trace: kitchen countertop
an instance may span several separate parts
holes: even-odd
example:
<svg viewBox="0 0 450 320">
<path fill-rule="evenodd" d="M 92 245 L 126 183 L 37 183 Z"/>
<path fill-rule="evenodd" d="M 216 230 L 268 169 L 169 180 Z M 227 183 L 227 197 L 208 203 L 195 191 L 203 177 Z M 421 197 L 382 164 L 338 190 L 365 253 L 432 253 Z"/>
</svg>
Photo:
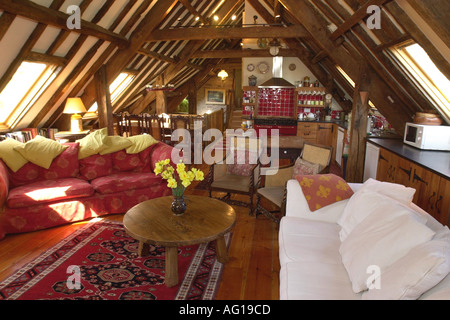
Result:
<svg viewBox="0 0 450 320">
<path fill-rule="evenodd" d="M 421 150 L 403 143 L 403 139 L 392 139 L 372 138 L 368 138 L 368 142 L 384 148 L 419 165 L 428 169 L 439 175 L 443 176 L 450 180 L 450 151 L 443 151 Z"/>
</svg>

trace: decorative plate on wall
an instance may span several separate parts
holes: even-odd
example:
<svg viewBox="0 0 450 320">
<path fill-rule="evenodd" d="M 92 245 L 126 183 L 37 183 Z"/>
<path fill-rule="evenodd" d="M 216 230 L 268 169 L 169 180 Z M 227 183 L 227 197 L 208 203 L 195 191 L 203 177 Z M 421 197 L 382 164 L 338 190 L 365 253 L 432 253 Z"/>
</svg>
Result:
<svg viewBox="0 0 450 320">
<path fill-rule="evenodd" d="M 292 64 L 289 65 L 289 70 L 292 71 L 296 70 L 296 65 L 292 63 Z"/>
<path fill-rule="evenodd" d="M 248 64 L 247 66 L 247 70 L 251 72 L 255 70 L 255 66 L 252 64 Z"/>
<path fill-rule="evenodd" d="M 269 70 L 269 66 L 266 62 L 262 62 L 258 64 L 258 69 L 261 74 L 264 74 L 268 72 Z"/>
</svg>

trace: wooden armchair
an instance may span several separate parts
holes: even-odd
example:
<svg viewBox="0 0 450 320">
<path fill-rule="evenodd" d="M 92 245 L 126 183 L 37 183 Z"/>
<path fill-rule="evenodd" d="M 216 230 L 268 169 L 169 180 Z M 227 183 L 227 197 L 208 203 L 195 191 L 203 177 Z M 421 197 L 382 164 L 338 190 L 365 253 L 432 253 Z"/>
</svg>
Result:
<svg viewBox="0 0 450 320">
<path fill-rule="evenodd" d="M 280 211 L 283 216 L 285 214 L 286 198 L 286 187 L 287 181 L 293 178 L 295 162 L 280 168 L 275 174 L 271 175 L 269 174 L 259 175 L 256 194 L 257 198 L 256 207 L 256 214 L 262 213 L 274 221 L 279 223 L 279 219 L 276 218 L 273 213 L 279 211 Z M 304 160 L 315 164 L 319 164 L 321 169 L 317 172 L 321 174 L 329 173 L 330 164 L 333 147 L 319 145 L 307 142 L 305 142 L 303 148 L 300 158 Z M 261 205 L 261 196 L 263 198 L 274 206 L 279 209 L 275 211 L 270 211 Z"/>
<path fill-rule="evenodd" d="M 249 164 L 255 162 L 255 161 L 246 161 L 245 164 L 240 164 L 234 161 L 234 164 L 230 164 L 230 156 L 234 156 L 233 151 L 225 157 L 225 158 L 222 162 L 213 164 L 210 168 L 208 179 L 209 184 L 208 188 L 210 197 L 212 197 L 212 192 L 225 192 L 226 194 L 223 198 L 217 198 L 230 204 L 244 206 L 250 208 L 250 214 L 252 214 L 254 209 L 253 200 L 256 189 L 256 183 L 258 180 L 260 162 L 257 156 L 256 157 L 256 164 Z M 231 194 L 237 194 L 249 196 L 249 201 L 247 202 L 231 199 Z M 255 158 L 249 157 L 253 160 Z"/>
</svg>

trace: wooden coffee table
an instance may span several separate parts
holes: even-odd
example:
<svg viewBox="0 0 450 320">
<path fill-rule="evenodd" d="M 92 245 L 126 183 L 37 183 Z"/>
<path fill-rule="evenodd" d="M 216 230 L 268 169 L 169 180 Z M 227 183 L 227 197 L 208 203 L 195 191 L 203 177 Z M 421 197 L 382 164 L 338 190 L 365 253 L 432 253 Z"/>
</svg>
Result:
<svg viewBox="0 0 450 320">
<path fill-rule="evenodd" d="M 218 262 L 225 263 L 229 260 L 224 235 L 230 231 L 235 224 L 236 216 L 234 209 L 227 204 L 216 199 L 200 196 L 189 195 L 185 197 L 187 209 L 183 216 L 175 216 L 170 209 L 173 197 L 172 196 L 157 198 L 143 202 L 130 209 L 124 216 L 123 223 L 126 231 L 130 236 L 139 241 L 139 256 L 145 256 L 149 255 L 150 245 L 164 246 L 166 250 L 165 273 L 165 285 L 171 287 L 178 285 L 178 247 L 216 241 L 216 251 Z"/>
</svg>

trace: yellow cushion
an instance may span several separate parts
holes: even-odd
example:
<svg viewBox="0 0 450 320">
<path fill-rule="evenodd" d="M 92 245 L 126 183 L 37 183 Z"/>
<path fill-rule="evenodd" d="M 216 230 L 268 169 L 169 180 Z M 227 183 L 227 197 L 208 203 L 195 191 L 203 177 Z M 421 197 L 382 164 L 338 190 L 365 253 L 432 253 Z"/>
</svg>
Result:
<svg viewBox="0 0 450 320">
<path fill-rule="evenodd" d="M 103 128 L 103 129 L 95 131 L 91 133 L 87 136 L 82 139 L 75 141 L 80 144 L 78 157 L 80 160 L 99 153 L 107 148 L 106 142 L 107 134 L 107 128 Z"/>
<path fill-rule="evenodd" d="M 102 155 L 113 153 L 127 148 L 133 145 L 133 142 L 126 138 L 119 136 L 108 136 L 106 139 L 106 146 L 108 146 L 99 153 Z"/>
<path fill-rule="evenodd" d="M 40 136 L 36 136 L 35 138 L 22 145 L 15 146 L 14 149 L 21 154 L 24 158 L 33 163 L 48 170 L 51 165 L 53 160 L 53 159 L 60 155 L 69 146 L 64 146 L 57 142 L 53 140 Z"/>
<path fill-rule="evenodd" d="M 142 151 L 155 144 L 159 142 L 151 136 L 147 134 L 146 134 L 134 136 L 127 138 L 129 140 L 134 144 L 132 145 L 125 150 L 129 154 L 136 154 L 141 152 Z"/>
<path fill-rule="evenodd" d="M 17 172 L 21 168 L 29 161 L 24 158 L 21 154 L 14 149 L 14 147 L 19 146 L 24 144 L 12 138 L 8 138 L 0 143 L 0 157 L 4 162 L 13 172 Z"/>
</svg>

